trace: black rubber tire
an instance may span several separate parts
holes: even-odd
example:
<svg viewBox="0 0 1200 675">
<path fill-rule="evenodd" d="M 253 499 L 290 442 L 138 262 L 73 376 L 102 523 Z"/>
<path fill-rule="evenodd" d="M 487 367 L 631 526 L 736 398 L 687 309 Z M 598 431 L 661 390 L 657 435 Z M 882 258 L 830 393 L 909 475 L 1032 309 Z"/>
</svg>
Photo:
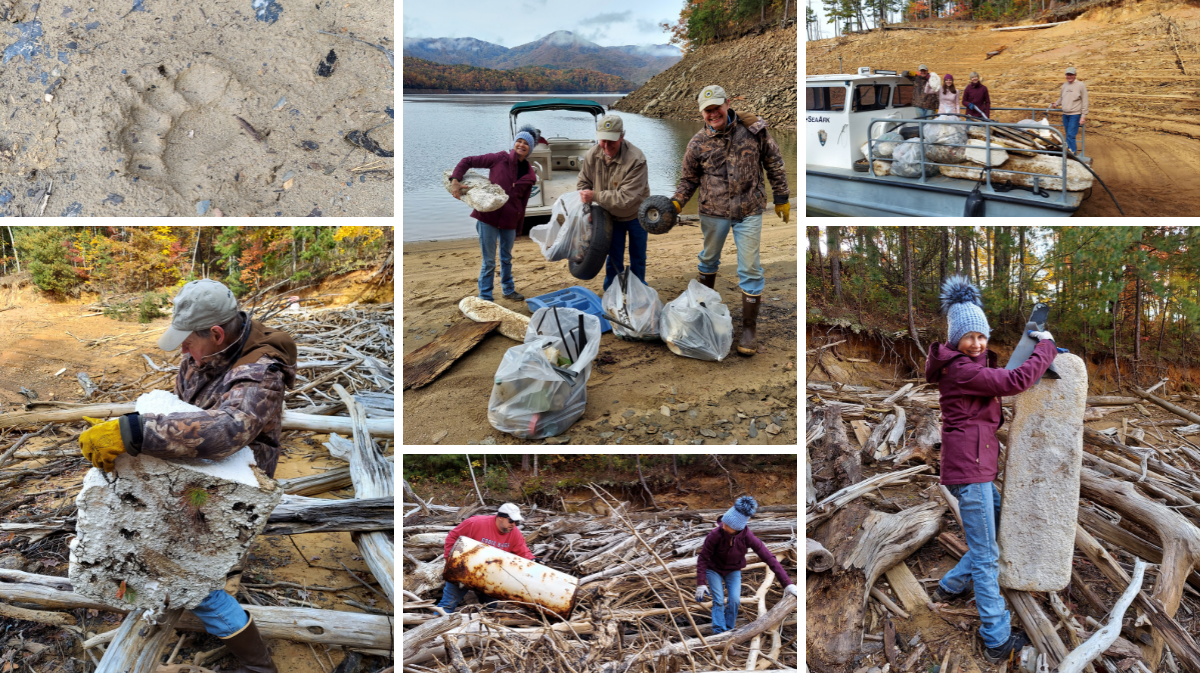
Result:
<svg viewBox="0 0 1200 675">
<path fill-rule="evenodd" d="M 917 137 L 919 134 L 919 130 L 914 126 L 905 126 L 900 129 L 900 132 L 902 139 L 906 140 Z"/>
<path fill-rule="evenodd" d="M 854 162 L 853 167 L 855 171 L 865 173 L 869 172 L 869 163 L 867 159 L 862 159 Z"/>
<path fill-rule="evenodd" d="M 649 196 L 640 206 L 638 216 L 640 225 L 650 234 L 664 234 L 671 230 L 677 222 L 674 205 L 669 197 L 661 196 Z"/>
<path fill-rule="evenodd" d="M 613 231 L 613 222 L 609 212 L 593 202 L 591 209 L 591 215 L 593 223 L 591 240 L 580 262 L 569 261 L 569 271 L 576 279 L 589 280 L 595 278 L 604 267 L 607 258 Z"/>
</svg>

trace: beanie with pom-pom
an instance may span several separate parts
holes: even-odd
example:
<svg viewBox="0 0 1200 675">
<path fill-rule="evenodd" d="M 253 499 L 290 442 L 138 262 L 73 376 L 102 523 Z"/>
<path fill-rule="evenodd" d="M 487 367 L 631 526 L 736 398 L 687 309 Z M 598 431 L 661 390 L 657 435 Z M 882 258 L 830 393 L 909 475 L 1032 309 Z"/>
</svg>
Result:
<svg viewBox="0 0 1200 675">
<path fill-rule="evenodd" d="M 950 349 L 957 349 L 959 342 L 964 335 L 971 332 L 978 332 L 986 337 L 990 337 L 990 327 L 984 313 L 981 294 L 978 288 L 964 276 L 955 275 L 948 278 L 943 285 L 940 297 L 942 311 L 948 318 L 948 336 L 947 343 Z"/>
<path fill-rule="evenodd" d="M 758 505 L 755 499 L 749 496 L 744 496 L 737 499 L 735 503 L 722 517 L 722 522 L 728 525 L 736 531 L 740 531 L 745 528 L 750 517 L 754 515 L 757 510 Z"/>
</svg>

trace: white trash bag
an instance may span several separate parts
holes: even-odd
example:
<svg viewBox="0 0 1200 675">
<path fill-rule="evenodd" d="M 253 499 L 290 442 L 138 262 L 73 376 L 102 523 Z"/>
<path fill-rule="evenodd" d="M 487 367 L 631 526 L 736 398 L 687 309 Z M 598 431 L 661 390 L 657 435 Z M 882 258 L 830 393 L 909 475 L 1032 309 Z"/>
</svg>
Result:
<svg viewBox="0 0 1200 675">
<path fill-rule="evenodd" d="M 939 124 L 926 126 L 934 130 L 928 133 L 926 137 L 927 141 L 925 156 L 927 161 L 950 164 L 961 163 L 965 157 L 965 148 L 959 147 L 951 147 L 943 144 L 965 145 L 968 136 L 966 125 Z M 954 120 L 959 118 L 947 115 L 938 116 L 938 120 Z M 928 145 L 930 140 L 935 141 L 934 145 Z"/>
<path fill-rule="evenodd" d="M 546 261 L 572 260 L 578 262 L 586 252 L 591 233 L 591 224 L 588 220 L 589 208 L 583 203 L 578 190 L 562 194 L 552 206 L 550 222 L 531 228 L 529 237 L 537 243 Z"/>
<path fill-rule="evenodd" d="M 606 314 L 631 327 L 627 328 L 617 323 L 612 323 L 613 331 L 617 336 L 635 340 L 657 340 L 659 336 L 661 315 L 663 308 L 658 292 L 644 283 L 635 275 L 631 274 L 627 266 L 605 292 L 602 298 L 602 308 Z"/>
<path fill-rule="evenodd" d="M 565 431 L 584 413 L 586 406 L 586 384 L 590 375 L 592 362 L 598 353 L 601 335 L 599 318 L 570 308 L 543 308 L 533 314 L 525 336 L 525 343 L 507 350 L 496 373 L 488 408 L 488 419 L 494 428 L 519 438 L 538 439 L 558 435 Z M 575 375 L 571 376 L 555 370 L 554 365 Z M 579 316 L 583 316 L 583 334 L 579 329 Z"/>
<path fill-rule="evenodd" d="M 662 313 L 660 329 L 662 338 L 672 352 L 678 355 L 710 361 L 721 361 L 731 350 L 733 339 L 732 319 L 728 309 L 717 292 L 692 279 L 682 295 L 665 305 Z"/>
<path fill-rule="evenodd" d="M 479 174 L 468 170 L 460 182 L 463 186 L 461 200 L 472 208 L 482 213 L 498 210 L 507 202 L 508 196 L 501 187 L 492 183 L 486 178 Z M 453 195 L 451 177 L 453 170 L 445 170 L 443 174 L 443 184 L 446 190 Z"/>
<path fill-rule="evenodd" d="M 898 144 L 893 154 L 893 161 L 890 173 L 901 177 L 918 178 L 921 174 L 921 147 L 919 138 L 912 138 Z M 939 167 L 935 165 L 926 165 L 926 177 L 933 176 L 940 173 Z"/>
</svg>

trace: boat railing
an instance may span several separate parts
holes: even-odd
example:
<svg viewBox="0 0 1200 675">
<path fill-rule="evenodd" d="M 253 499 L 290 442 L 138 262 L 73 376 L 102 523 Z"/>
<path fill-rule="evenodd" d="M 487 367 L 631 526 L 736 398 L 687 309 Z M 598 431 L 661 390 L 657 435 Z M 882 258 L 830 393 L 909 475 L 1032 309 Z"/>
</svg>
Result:
<svg viewBox="0 0 1200 675">
<path fill-rule="evenodd" d="M 1051 115 L 1058 115 L 1061 120 L 1064 113 L 1060 109 L 1044 108 L 1008 107 L 994 108 L 990 110 L 1012 111 L 1029 112 L 1031 118 L 1036 119 L 1036 113 L 1042 113 L 1049 120 Z M 1081 157 L 1086 157 L 1086 126 L 1080 125 L 1078 128 L 1080 139 L 1079 152 L 1075 154 Z M 1061 136 L 1065 140 L 1066 136 L 1065 124 L 1061 122 L 1058 124 L 1051 123 L 1050 126 L 1060 130 Z M 1047 125 L 1040 125 L 1044 127 Z"/>
<path fill-rule="evenodd" d="M 986 165 L 977 169 L 983 172 L 987 189 L 992 192 L 996 191 L 992 184 L 992 151 L 993 129 L 1007 129 L 1030 130 L 1036 133 L 1051 128 L 1043 124 L 1001 123 L 958 114 L 964 120 L 926 119 L 947 116 L 943 114 L 910 119 L 894 118 L 871 118 L 868 128 L 868 168 L 871 176 L 877 178 L 874 165 L 875 160 L 874 149 L 880 139 L 870 136 L 877 123 L 885 124 L 885 131 L 913 124 L 918 126 L 917 138 L 921 146 L 920 161 L 921 170 L 919 179 L 920 183 L 927 183 L 926 166 L 962 167 L 962 164 L 951 164 L 928 161 L 925 156 L 926 145 L 983 149 L 986 153 Z M 925 128 L 927 124 L 977 126 L 984 127 L 985 147 L 925 141 Z M 1060 136 L 1060 150 L 1046 150 L 1034 148 L 1017 148 L 1021 151 L 1061 157 L 1061 174 L 1056 175 L 1032 173 L 1010 169 L 994 169 L 1005 173 L 1029 175 L 1033 177 L 1032 193 L 1049 198 L 1049 192 L 1040 186 L 1040 181 L 1055 178 L 1062 180 L 1057 201 L 1061 204 L 1066 204 L 1067 188 L 1067 151 L 1064 136 Z M 997 150 L 1009 150 L 1013 149 L 995 146 Z M 889 161 L 896 160 L 880 157 Z M 894 141 L 881 141 L 896 143 L 901 143 Z"/>
</svg>

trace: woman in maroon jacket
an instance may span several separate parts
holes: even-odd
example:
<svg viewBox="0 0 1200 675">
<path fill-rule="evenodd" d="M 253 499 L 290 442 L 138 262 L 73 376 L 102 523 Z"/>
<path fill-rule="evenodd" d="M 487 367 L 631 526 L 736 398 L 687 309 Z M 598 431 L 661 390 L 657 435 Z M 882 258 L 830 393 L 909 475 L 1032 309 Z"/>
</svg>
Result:
<svg viewBox="0 0 1200 675">
<path fill-rule="evenodd" d="M 990 97 L 987 87 L 981 84 L 980 77 L 977 72 L 971 72 L 970 77 L 970 82 L 964 90 L 961 103 L 967 110 L 966 114 L 970 116 L 990 118 L 991 111 L 990 102 Z M 970 104 L 975 104 L 972 108 Z"/>
<path fill-rule="evenodd" d="M 516 292 L 512 271 L 512 249 L 516 236 L 522 227 L 528 199 L 537 180 L 537 176 L 527 158 L 536 141 L 527 131 L 517 133 L 513 150 L 463 158 L 451 174 L 451 188 L 456 199 L 461 198 L 462 186 L 460 182 L 469 168 L 488 168 L 490 182 L 502 188 L 509 198 L 501 208 L 490 212 L 472 211 L 471 217 L 476 219 L 483 260 L 478 284 L 479 298 L 492 301 L 496 252 L 499 243 L 502 293 L 506 299 L 523 302 L 524 296 Z"/>
<path fill-rule="evenodd" d="M 757 504 L 753 497 L 743 496 L 722 516 L 718 518 L 717 525 L 706 537 L 698 557 L 696 602 L 701 602 L 710 595 L 709 587 L 713 587 L 712 624 L 714 635 L 734 628 L 740 604 L 741 570 L 747 565 L 746 554 L 748 549 L 753 549 L 760 559 L 767 563 L 785 589 L 785 593 L 792 593 L 798 599 L 798 590 L 773 554 L 747 527 L 748 520 L 757 511 Z"/>
<path fill-rule="evenodd" d="M 937 603 L 949 602 L 965 593 L 973 583 L 987 660 L 994 664 L 1010 658 L 1030 642 L 1024 632 L 1011 630 L 1010 617 L 998 585 L 999 551 L 996 536 L 1000 514 L 1000 494 L 993 482 L 998 472 L 999 444 L 995 433 L 1004 422 L 1000 397 L 1015 395 L 1033 386 L 1052 363 L 1058 351 L 1049 332 L 1029 332 L 1039 343 L 1029 358 L 1015 370 L 998 369 L 996 353 L 986 349 L 990 331 L 978 289 L 962 276 L 949 277 L 942 288 L 942 308 L 948 318 L 948 341 L 930 345 L 926 368 L 926 380 L 939 386 L 942 430 L 940 481 L 958 500 L 968 552 L 940 581 L 930 598 Z"/>
</svg>

